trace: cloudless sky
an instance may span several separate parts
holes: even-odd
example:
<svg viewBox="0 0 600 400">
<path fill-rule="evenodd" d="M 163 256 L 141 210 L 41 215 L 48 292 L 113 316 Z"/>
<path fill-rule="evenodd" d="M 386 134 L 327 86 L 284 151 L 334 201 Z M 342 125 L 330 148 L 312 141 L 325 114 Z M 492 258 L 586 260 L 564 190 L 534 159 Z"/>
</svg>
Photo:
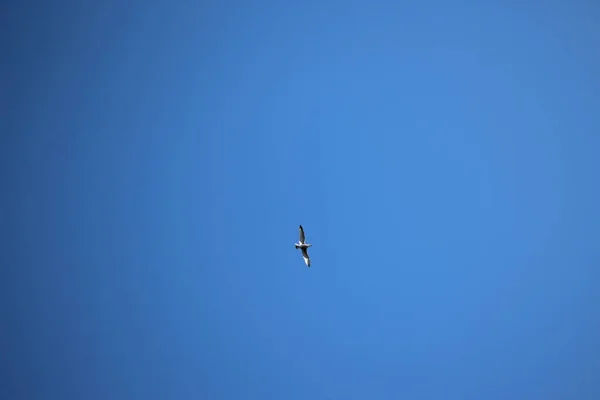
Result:
<svg viewBox="0 0 600 400">
<path fill-rule="evenodd" d="M 395 1 L 70 1 L 6 3 L 3 14 L 1 122 L 0 398 L 8 400 L 225 399 L 441 399 L 447 400 L 563 399 L 600 399 L 600 183 L 600 5 L 593 1 Z M 313 265 L 308 269 L 294 245 L 300 223 L 305 229 Z"/>
</svg>

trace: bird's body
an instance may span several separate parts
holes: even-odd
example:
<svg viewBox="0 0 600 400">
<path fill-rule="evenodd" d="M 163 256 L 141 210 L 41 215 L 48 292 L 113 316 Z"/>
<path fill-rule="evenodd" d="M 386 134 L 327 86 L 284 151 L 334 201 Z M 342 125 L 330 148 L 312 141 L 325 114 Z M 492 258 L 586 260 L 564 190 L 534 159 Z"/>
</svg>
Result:
<svg viewBox="0 0 600 400">
<path fill-rule="evenodd" d="M 310 267 L 311 262 L 308 254 L 307 249 L 313 245 L 311 244 L 305 243 L 305 236 L 304 231 L 302 225 L 300 225 L 299 228 L 299 242 L 294 244 L 296 249 L 301 249 L 303 258 L 307 267 Z"/>
</svg>

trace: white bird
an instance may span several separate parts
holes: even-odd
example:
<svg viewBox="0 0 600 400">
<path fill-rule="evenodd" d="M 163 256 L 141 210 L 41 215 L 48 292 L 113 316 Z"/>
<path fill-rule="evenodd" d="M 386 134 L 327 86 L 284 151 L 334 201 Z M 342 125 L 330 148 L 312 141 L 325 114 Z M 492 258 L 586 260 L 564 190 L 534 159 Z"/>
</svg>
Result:
<svg viewBox="0 0 600 400">
<path fill-rule="evenodd" d="M 301 249 L 303 258 L 307 267 L 310 267 L 311 262 L 308 254 L 307 249 L 313 245 L 305 243 L 305 236 L 304 231 L 302 225 L 300 225 L 299 228 L 299 243 L 295 243 L 295 248 L 297 249 Z"/>
</svg>

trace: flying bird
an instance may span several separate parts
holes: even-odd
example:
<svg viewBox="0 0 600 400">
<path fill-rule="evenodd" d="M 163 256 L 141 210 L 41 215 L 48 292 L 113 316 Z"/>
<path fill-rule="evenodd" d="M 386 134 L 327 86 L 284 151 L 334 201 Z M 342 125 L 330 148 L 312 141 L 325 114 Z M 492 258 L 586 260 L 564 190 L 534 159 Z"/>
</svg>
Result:
<svg viewBox="0 0 600 400">
<path fill-rule="evenodd" d="M 295 248 L 297 249 L 301 249 L 303 258 L 307 267 L 310 267 L 311 262 L 308 254 L 307 249 L 313 245 L 305 243 L 305 236 L 304 231 L 302 225 L 299 225 L 299 243 L 295 243 Z"/>
</svg>

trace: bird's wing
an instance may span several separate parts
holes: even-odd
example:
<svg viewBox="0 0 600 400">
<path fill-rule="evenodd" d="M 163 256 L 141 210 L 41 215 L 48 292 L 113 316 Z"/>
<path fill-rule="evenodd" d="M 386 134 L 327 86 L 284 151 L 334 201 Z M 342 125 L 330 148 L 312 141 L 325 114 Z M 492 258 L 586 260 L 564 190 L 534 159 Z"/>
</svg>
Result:
<svg viewBox="0 0 600 400">
<path fill-rule="evenodd" d="M 299 242 L 302 244 L 306 243 L 305 242 L 305 236 L 304 231 L 302 225 L 300 225 L 299 228 Z"/>
<path fill-rule="evenodd" d="M 306 248 L 303 248 L 302 251 L 302 255 L 307 266 L 310 267 L 310 258 L 309 256 Z"/>
</svg>

